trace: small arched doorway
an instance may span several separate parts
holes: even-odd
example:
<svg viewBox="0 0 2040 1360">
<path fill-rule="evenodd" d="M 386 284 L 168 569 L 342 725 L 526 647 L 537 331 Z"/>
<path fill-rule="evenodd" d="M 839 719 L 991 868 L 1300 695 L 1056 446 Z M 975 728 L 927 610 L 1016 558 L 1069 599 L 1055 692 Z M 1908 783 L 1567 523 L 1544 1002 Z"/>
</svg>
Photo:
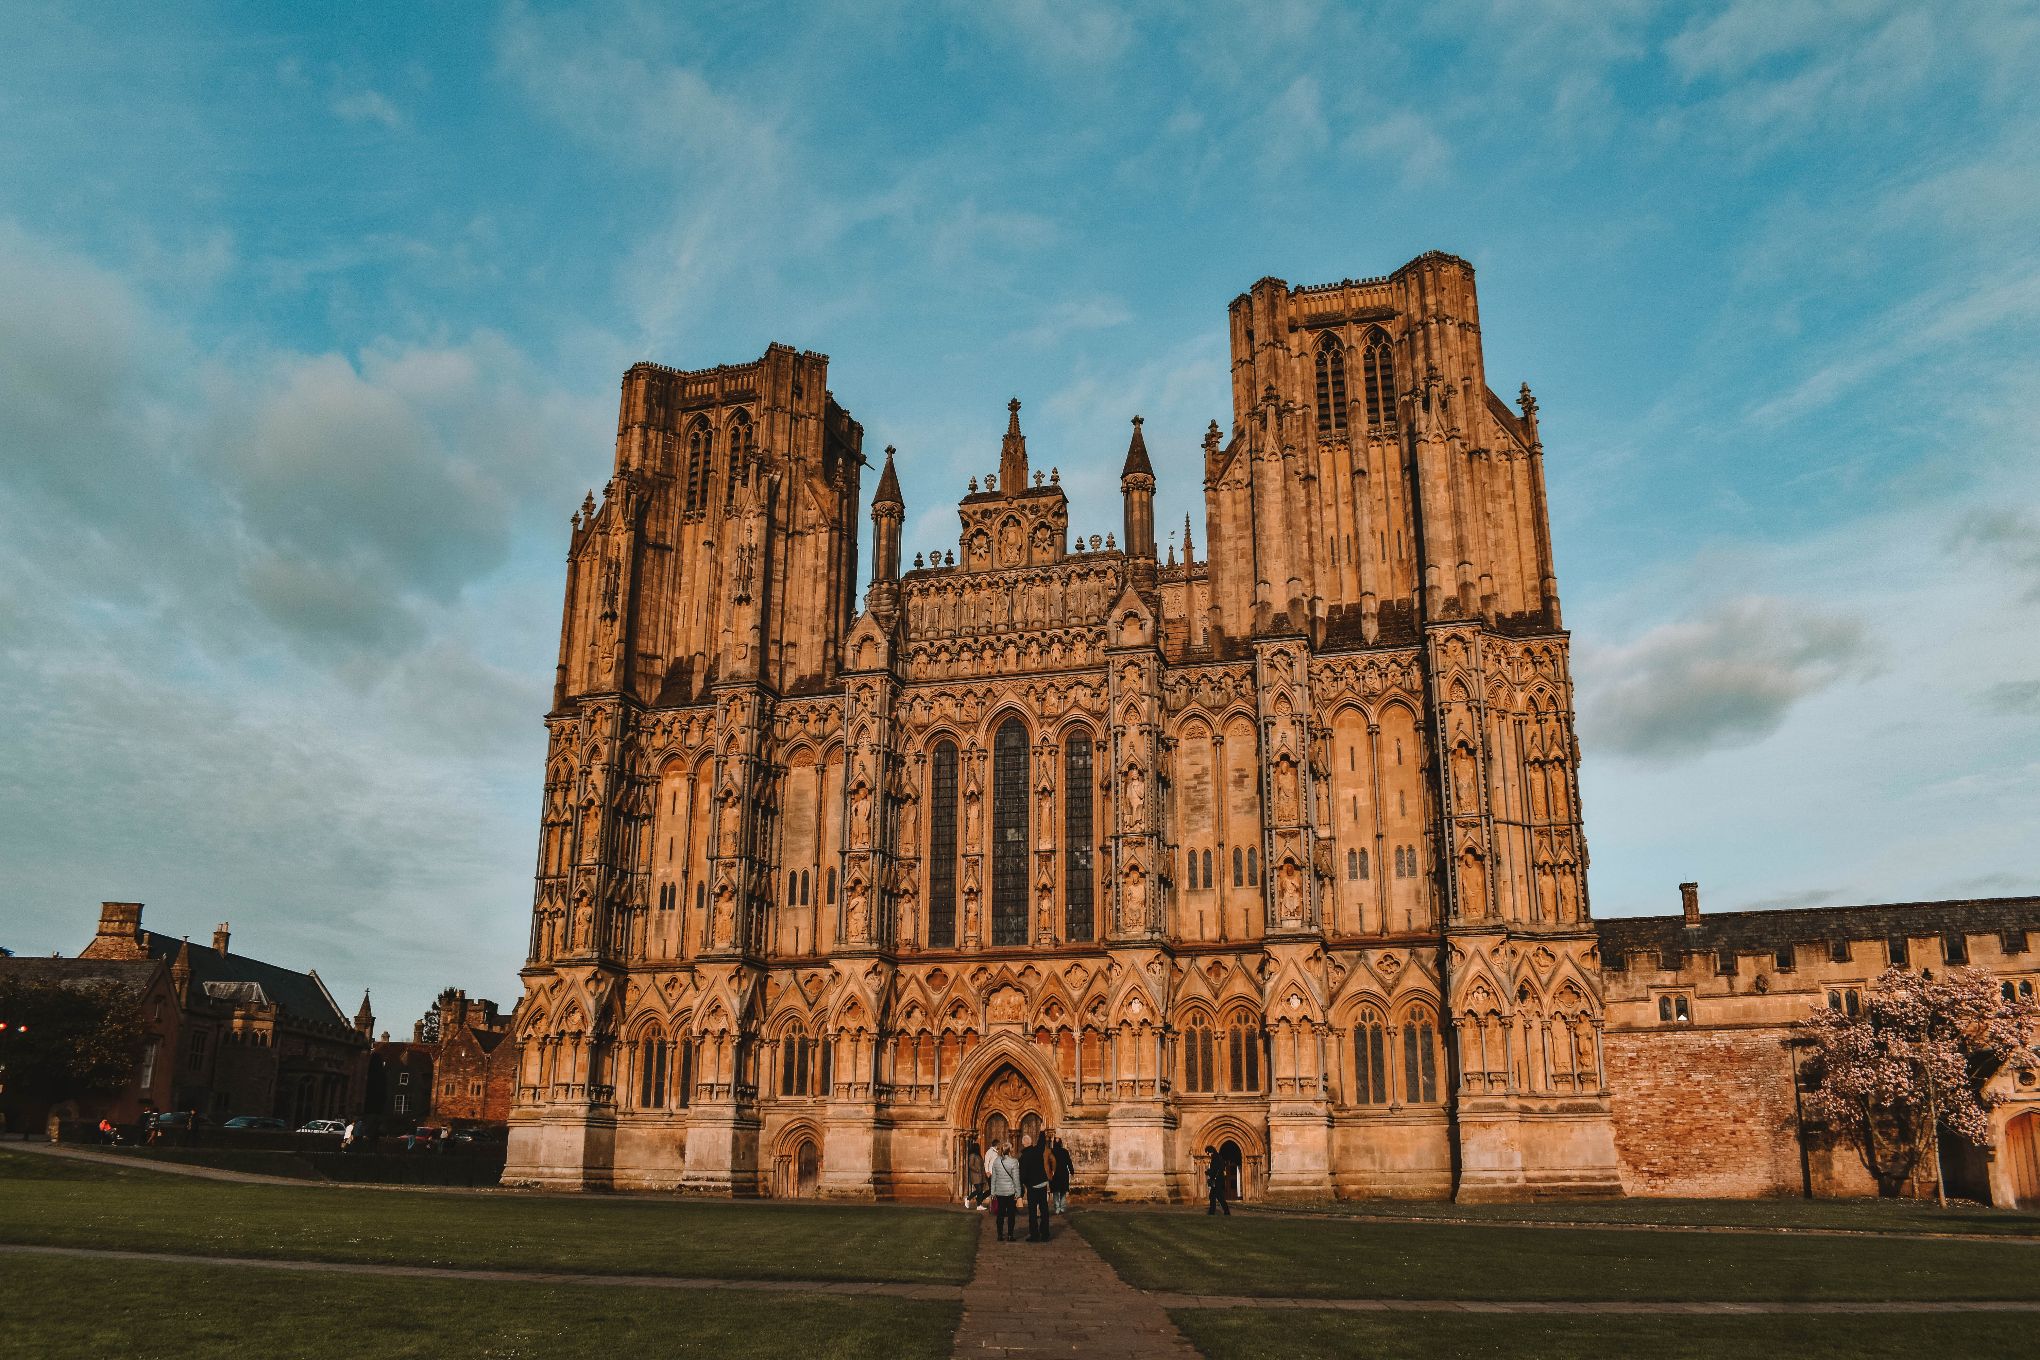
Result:
<svg viewBox="0 0 2040 1360">
<path fill-rule="evenodd" d="M 2005 1148 L 2007 1171 L 2015 1207 L 2028 1209 L 2040 1208 L 2040 1111 L 2028 1111 L 2012 1118 L 2006 1127 Z"/>
<path fill-rule="evenodd" d="M 820 1177 L 820 1151 L 813 1139 L 804 1139 L 797 1147 L 794 1158 L 795 1168 L 795 1197 L 804 1198 L 814 1197 L 818 1194 Z"/>
<path fill-rule="evenodd" d="M 1238 1142 L 1228 1139 L 1217 1148 L 1217 1156 L 1225 1174 L 1228 1198 L 1238 1201 L 1245 1199 L 1246 1178 L 1243 1173 L 1244 1156 Z"/>
<path fill-rule="evenodd" d="M 1001 1063 L 978 1089 L 978 1096 L 963 1116 L 957 1135 L 959 1195 L 965 1193 L 983 1177 L 983 1156 L 993 1144 L 1010 1141 L 1017 1155 L 1022 1135 L 1039 1137 L 1045 1125 L 1044 1112 L 1049 1108 L 1031 1078 L 1011 1062 Z"/>
</svg>

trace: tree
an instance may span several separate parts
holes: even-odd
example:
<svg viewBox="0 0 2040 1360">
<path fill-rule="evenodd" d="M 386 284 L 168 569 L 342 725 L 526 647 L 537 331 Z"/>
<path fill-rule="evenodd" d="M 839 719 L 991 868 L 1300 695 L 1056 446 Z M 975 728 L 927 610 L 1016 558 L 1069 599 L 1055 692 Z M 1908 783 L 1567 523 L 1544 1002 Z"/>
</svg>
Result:
<svg viewBox="0 0 2040 1360">
<path fill-rule="evenodd" d="M 120 987 L 101 982 L 65 982 L 46 979 L 0 976 L 0 1062 L 8 1095 L 40 1106 L 117 1089 L 133 1076 L 143 1035 L 138 997 Z"/>
<path fill-rule="evenodd" d="M 442 989 L 415 1028 L 414 1041 L 429 1045 L 437 1045 L 441 1039 L 441 1021 L 442 1009 L 457 997 L 458 989 L 451 985 Z"/>
<path fill-rule="evenodd" d="M 1854 1146 L 1883 1197 L 1897 1197 L 1933 1138 L 1937 1158 L 1941 1130 L 1980 1147 L 1989 1143 L 1989 1110 L 1997 1098 L 1985 1089 L 2001 1068 L 2033 1066 L 2031 1030 L 2037 1012 L 2033 1001 L 2006 1000 L 1992 976 L 1971 968 L 1952 968 L 1940 976 L 1891 967 L 1870 985 L 1859 1017 L 1827 1008 L 1799 1026 L 1813 1048 L 1807 1110 Z"/>
</svg>

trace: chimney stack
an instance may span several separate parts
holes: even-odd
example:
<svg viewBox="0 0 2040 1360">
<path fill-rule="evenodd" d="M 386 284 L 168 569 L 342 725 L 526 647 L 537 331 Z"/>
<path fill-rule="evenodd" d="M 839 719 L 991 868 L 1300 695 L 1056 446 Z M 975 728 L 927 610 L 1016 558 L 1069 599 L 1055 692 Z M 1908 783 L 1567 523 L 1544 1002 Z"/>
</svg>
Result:
<svg viewBox="0 0 2040 1360">
<path fill-rule="evenodd" d="M 136 902 L 109 902 L 103 902 L 95 938 L 82 952 L 80 957 L 106 959 L 139 959 L 143 957 L 141 923 L 143 904 Z"/>
<path fill-rule="evenodd" d="M 1700 925 L 1699 886 L 1697 882 L 1684 882 L 1679 885 L 1685 924 L 1690 928 Z"/>
<path fill-rule="evenodd" d="M 217 926 L 213 935 L 212 946 L 214 951 L 224 956 L 228 953 L 228 949 L 230 937 L 229 923 L 223 922 Z"/>
</svg>

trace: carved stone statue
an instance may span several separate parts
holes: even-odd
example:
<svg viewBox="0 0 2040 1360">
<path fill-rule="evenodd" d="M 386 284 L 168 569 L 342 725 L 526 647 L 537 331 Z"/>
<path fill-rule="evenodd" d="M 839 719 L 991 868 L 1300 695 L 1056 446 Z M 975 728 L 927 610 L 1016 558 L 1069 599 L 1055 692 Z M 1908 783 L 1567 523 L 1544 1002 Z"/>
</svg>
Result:
<svg viewBox="0 0 2040 1360">
<path fill-rule="evenodd" d="M 1293 862 L 1285 861 L 1277 874 L 1277 911 L 1279 919 L 1286 924 L 1300 923 L 1303 917 L 1303 897 L 1302 874 Z"/>
</svg>

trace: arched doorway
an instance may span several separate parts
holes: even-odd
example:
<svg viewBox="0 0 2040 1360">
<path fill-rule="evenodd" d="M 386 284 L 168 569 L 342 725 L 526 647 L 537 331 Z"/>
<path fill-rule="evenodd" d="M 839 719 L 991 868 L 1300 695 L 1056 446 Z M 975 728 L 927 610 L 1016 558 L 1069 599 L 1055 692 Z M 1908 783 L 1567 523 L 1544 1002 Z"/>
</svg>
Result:
<svg viewBox="0 0 2040 1360">
<path fill-rule="evenodd" d="M 1229 1199 L 1239 1201 L 1245 1198 L 1245 1177 L 1243 1171 L 1244 1157 L 1238 1142 L 1228 1139 L 1218 1146 L 1217 1155 L 1226 1173 Z"/>
<path fill-rule="evenodd" d="M 2012 1118 L 2006 1127 L 2005 1148 L 2008 1176 L 2016 1208 L 2040 1208 L 2040 1111 L 2029 1111 Z"/>
<path fill-rule="evenodd" d="M 1049 1108 L 1030 1077 L 1009 1061 L 996 1068 L 983 1084 L 957 1135 L 959 1180 L 958 1194 L 965 1193 L 983 1173 L 982 1159 L 986 1149 L 996 1142 L 1012 1141 L 1017 1154 L 1021 1135 L 1039 1136 L 1044 1126 L 1044 1111 Z"/>
<path fill-rule="evenodd" d="M 822 1162 L 819 1142 L 811 1129 L 801 1128 L 778 1144 L 780 1149 L 773 1162 L 771 1192 L 776 1198 L 813 1198 L 819 1195 Z"/>
</svg>

